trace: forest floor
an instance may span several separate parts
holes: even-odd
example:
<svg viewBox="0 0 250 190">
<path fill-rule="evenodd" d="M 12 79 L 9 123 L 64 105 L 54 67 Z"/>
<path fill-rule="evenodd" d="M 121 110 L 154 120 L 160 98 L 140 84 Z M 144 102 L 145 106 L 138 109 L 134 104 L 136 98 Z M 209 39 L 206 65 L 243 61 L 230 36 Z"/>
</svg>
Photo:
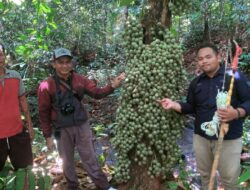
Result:
<svg viewBox="0 0 250 190">
<path fill-rule="evenodd" d="M 189 127 L 185 127 L 184 130 L 183 137 L 178 142 L 184 156 L 185 156 L 186 170 L 188 173 L 188 179 L 190 186 L 191 190 L 200 190 L 201 188 L 201 183 L 199 174 L 197 171 L 194 153 L 193 151 L 192 144 L 193 129 Z M 109 142 L 110 141 L 108 141 L 104 139 L 95 141 L 95 146 L 97 154 L 98 155 L 102 154 L 103 152 L 106 156 L 106 162 L 104 166 L 103 165 L 103 170 L 107 175 L 109 180 L 112 180 L 112 166 L 115 165 L 115 161 L 114 152 Z M 84 170 L 81 163 L 77 161 L 76 166 L 76 168 L 80 184 L 80 186 L 79 190 L 95 190 L 95 187 L 91 180 L 87 175 L 87 174 Z M 64 190 L 66 182 L 62 174 L 62 170 L 60 167 L 54 166 L 56 167 L 52 167 L 51 172 L 53 177 L 54 185 L 54 190 Z M 176 170 L 174 175 L 178 175 L 178 170 Z M 218 190 L 222 190 L 224 189 L 220 186 Z"/>
</svg>

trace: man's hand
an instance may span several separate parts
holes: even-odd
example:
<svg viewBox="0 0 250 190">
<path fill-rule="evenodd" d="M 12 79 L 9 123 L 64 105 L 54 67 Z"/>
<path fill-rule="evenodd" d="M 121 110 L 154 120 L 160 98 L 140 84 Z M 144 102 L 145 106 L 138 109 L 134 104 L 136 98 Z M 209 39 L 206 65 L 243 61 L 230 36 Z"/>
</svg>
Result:
<svg viewBox="0 0 250 190">
<path fill-rule="evenodd" d="M 181 107 L 179 103 L 171 100 L 172 99 L 166 98 L 159 100 L 156 101 L 166 110 L 174 110 L 178 112 L 181 112 Z"/>
<path fill-rule="evenodd" d="M 54 149 L 54 145 L 53 138 L 52 137 L 48 137 L 47 139 L 46 137 L 46 144 L 49 151 L 53 150 Z"/>
<path fill-rule="evenodd" d="M 221 122 L 225 122 L 223 123 L 229 122 L 235 119 L 238 119 L 238 115 L 237 110 L 232 107 L 233 106 L 229 106 L 225 109 L 218 109 L 217 112 Z"/>
<path fill-rule="evenodd" d="M 35 140 L 34 139 L 35 134 L 32 126 L 31 116 L 30 115 L 28 103 L 27 99 L 25 95 L 23 95 L 19 97 L 19 101 L 20 103 L 21 109 L 24 113 L 25 119 L 27 123 L 27 127 L 30 137 L 31 141 Z"/>
<path fill-rule="evenodd" d="M 164 109 L 169 110 L 173 108 L 174 104 L 174 103 L 171 99 L 165 98 L 161 100 L 157 100 L 157 102 L 161 104 L 161 105 Z"/>
<path fill-rule="evenodd" d="M 121 82 L 125 79 L 125 73 L 124 72 L 122 73 L 115 78 L 113 80 L 111 83 L 112 88 L 114 88 L 114 89 L 120 86 Z"/>
</svg>

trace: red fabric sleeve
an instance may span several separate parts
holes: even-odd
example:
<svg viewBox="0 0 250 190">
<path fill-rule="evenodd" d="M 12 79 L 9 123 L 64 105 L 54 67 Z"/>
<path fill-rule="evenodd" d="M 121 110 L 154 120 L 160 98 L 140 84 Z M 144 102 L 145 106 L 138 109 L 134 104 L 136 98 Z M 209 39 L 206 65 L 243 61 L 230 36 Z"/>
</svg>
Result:
<svg viewBox="0 0 250 190">
<path fill-rule="evenodd" d="M 48 81 L 43 81 L 39 86 L 37 96 L 38 94 L 38 106 L 40 122 L 40 127 L 43 133 L 44 137 L 51 137 L 52 133 L 52 128 L 51 123 L 52 121 L 51 116 L 52 106 L 52 102 L 51 97 L 49 93 L 49 85 Z"/>
<path fill-rule="evenodd" d="M 112 93 L 113 93 L 114 89 L 110 84 L 109 84 L 104 87 L 100 88 L 98 88 L 94 82 L 90 80 L 85 77 L 82 78 L 84 85 L 83 83 L 84 87 L 84 90 L 86 94 L 94 98 L 99 99 L 103 98 L 107 96 Z"/>
</svg>

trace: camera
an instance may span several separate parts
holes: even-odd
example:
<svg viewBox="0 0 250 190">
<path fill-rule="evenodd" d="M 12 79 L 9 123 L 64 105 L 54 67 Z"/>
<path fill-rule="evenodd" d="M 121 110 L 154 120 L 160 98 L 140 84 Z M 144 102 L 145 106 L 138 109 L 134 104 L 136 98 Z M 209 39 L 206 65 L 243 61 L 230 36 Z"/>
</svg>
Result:
<svg viewBox="0 0 250 190">
<path fill-rule="evenodd" d="M 66 105 L 61 106 L 61 110 L 60 110 L 63 115 L 69 115 L 73 113 L 74 113 L 75 109 L 75 108 L 72 104 L 68 103 L 64 104 Z"/>
</svg>

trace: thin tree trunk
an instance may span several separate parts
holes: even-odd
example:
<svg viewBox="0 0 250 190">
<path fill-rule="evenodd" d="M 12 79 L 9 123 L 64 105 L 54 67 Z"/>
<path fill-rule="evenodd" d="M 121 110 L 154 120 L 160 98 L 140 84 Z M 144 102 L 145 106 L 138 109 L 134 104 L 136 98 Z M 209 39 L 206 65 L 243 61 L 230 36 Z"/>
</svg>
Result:
<svg viewBox="0 0 250 190">
<path fill-rule="evenodd" d="M 125 20 L 127 20 L 128 16 L 128 8 L 127 6 L 124 10 Z"/>
<path fill-rule="evenodd" d="M 206 15 L 204 19 L 204 26 L 203 41 L 206 42 L 211 42 L 210 32 L 209 23 L 207 15 Z"/>
<path fill-rule="evenodd" d="M 209 21 L 209 6 L 208 2 L 204 2 L 204 27 L 203 38 L 203 42 L 210 42 L 211 40 L 210 34 Z"/>
</svg>

